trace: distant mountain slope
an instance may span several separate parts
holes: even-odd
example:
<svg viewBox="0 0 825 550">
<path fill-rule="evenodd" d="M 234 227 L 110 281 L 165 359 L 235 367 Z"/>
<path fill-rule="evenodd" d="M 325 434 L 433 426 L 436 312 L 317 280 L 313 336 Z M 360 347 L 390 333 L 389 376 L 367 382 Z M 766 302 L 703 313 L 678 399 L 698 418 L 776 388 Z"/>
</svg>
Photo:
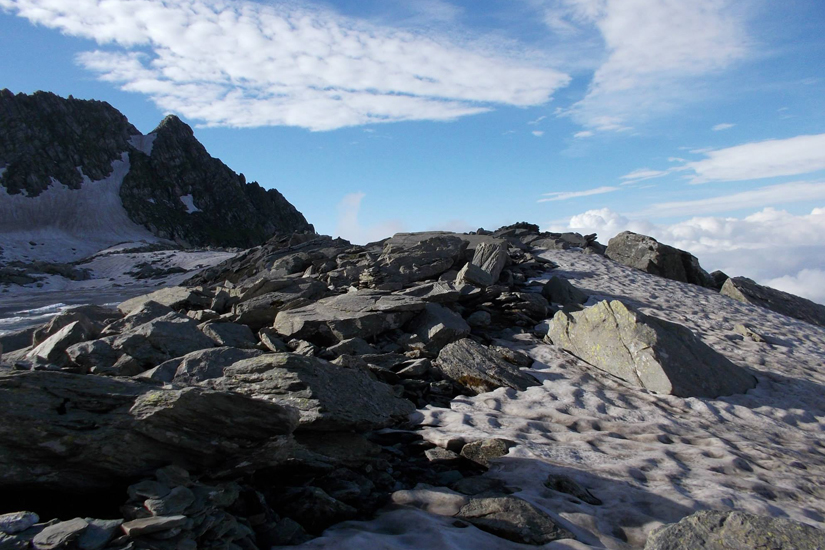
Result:
<svg viewBox="0 0 825 550">
<path fill-rule="evenodd" d="M 278 232 L 313 231 L 313 227 L 280 193 L 246 181 L 219 160 L 210 156 L 185 123 L 170 115 L 151 134 L 144 136 L 119 112 L 106 102 L 66 99 L 44 91 L 28 95 L 2 90 L 0 96 L 0 232 L 3 236 L 4 259 L 46 259 L 65 261 L 127 239 L 150 240 L 162 238 L 193 246 L 256 246 Z"/>
</svg>

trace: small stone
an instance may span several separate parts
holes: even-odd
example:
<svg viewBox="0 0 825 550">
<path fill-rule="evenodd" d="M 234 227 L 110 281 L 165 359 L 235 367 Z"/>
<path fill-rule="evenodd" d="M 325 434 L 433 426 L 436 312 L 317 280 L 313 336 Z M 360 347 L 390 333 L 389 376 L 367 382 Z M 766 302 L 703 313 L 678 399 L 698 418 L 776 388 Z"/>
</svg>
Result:
<svg viewBox="0 0 825 550">
<path fill-rule="evenodd" d="M 415 507 L 433 514 L 445 516 L 455 516 L 465 506 L 469 503 L 468 497 L 443 487 L 432 487 L 425 485 L 419 485 L 414 489 L 397 491 L 390 496 L 394 504 Z"/>
<path fill-rule="evenodd" d="M 485 327 L 490 325 L 492 321 L 492 317 L 487 311 L 479 310 L 468 316 L 466 320 L 468 324 L 472 327 Z"/>
<path fill-rule="evenodd" d="M 432 365 L 430 359 L 419 359 L 408 363 L 410 364 L 405 363 L 403 368 L 397 372 L 398 376 L 402 378 L 419 378 L 425 376 L 430 370 Z"/>
<path fill-rule="evenodd" d="M 482 440 L 466 444 L 461 451 L 461 455 L 469 460 L 486 467 L 489 466 L 489 461 L 508 454 L 509 450 L 516 443 L 503 439 L 497 439 L 492 439 Z"/>
<path fill-rule="evenodd" d="M 0 532 L 8 534 L 15 534 L 24 531 L 39 522 L 39 517 L 36 513 L 24 511 L 17 512 L 0 515 Z"/>
<path fill-rule="evenodd" d="M 47 527 L 31 540 L 33 547 L 37 550 L 52 550 L 60 548 L 77 538 L 87 529 L 88 523 L 81 518 L 74 518 L 74 519 L 58 523 Z"/>
<path fill-rule="evenodd" d="M 461 457 L 460 455 L 452 451 L 438 447 L 426 450 L 425 453 L 426 458 L 431 462 L 441 463 L 458 461 Z"/>
<path fill-rule="evenodd" d="M 103 520 L 90 518 L 86 518 L 89 527 L 83 532 L 77 542 L 77 545 L 80 550 L 100 550 L 106 546 L 114 537 L 123 520 Z"/>
<path fill-rule="evenodd" d="M 170 491 L 168 495 L 159 499 L 149 499 L 145 501 L 144 505 L 154 516 L 168 516 L 182 513 L 195 501 L 195 497 L 191 490 L 185 487 L 176 487 Z"/>
</svg>

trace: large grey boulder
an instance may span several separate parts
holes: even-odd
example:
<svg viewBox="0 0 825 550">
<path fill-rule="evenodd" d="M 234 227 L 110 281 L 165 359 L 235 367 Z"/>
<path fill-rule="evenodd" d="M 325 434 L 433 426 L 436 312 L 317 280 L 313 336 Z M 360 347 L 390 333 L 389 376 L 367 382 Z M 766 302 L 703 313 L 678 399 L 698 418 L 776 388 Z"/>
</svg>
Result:
<svg viewBox="0 0 825 550">
<path fill-rule="evenodd" d="M 340 367 L 320 359 L 287 353 L 276 353 L 243 360 L 225 369 L 223 378 L 207 381 L 209 387 L 236 392 L 296 408 L 300 411 L 300 429 L 324 431 L 351 430 L 363 431 L 382 428 L 406 417 L 416 409 L 411 402 L 395 396 L 392 387 L 374 380 L 365 371 Z"/>
<path fill-rule="evenodd" d="M 214 348 L 196 351 L 179 358 L 172 359 L 161 364 L 150 371 L 146 372 L 139 376 L 165 382 L 173 382 L 184 385 L 193 385 L 204 380 L 222 377 L 225 368 L 242 360 L 262 355 L 262 351 L 249 349 L 240 349 L 228 347 Z"/>
<path fill-rule="evenodd" d="M 488 243 L 480 243 L 475 250 L 471 263 L 479 267 L 490 275 L 493 282 L 498 281 L 502 271 L 509 259 L 508 249 L 506 244 Z"/>
<path fill-rule="evenodd" d="M 697 259 L 688 252 L 660 243 L 651 237 L 626 231 L 617 235 L 609 241 L 605 254 L 608 258 L 623 264 L 655 275 L 682 282 L 689 283 L 714 289 L 714 282 L 708 273 L 700 267 Z"/>
<path fill-rule="evenodd" d="M 501 387 L 509 387 L 522 391 L 532 386 L 541 385 L 534 377 L 520 371 L 518 366 L 506 361 L 501 354 L 482 345 L 469 338 L 465 338 L 444 346 L 438 356 L 435 364 L 444 376 L 452 380 L 476 394 L 483 393 Z"/>
<path fill-rule="evenodd" d="M 67 325 L 75 321 L 81 321 L 91 334 L 95 336 L 100 333 L 103 327 L 122 316 L 118 311 L 100 306 L 90 305 L 70 309 L 59 314 L 53 318 L 45 325 L 36 329 L 32 335 L 31 344 L 38 345 Z"/>
<path fill-rule="evenodd" d="M 296 305 L 302 305 L 309 300 L 314 300 L 323 296 L 327 289 L 326 285 L 316 280 L 306 279 L 295 281 L 288 281 L 289 284 L 282 286 L 283 280 L 270 281 L 276 285 L 270 285 L 264 282 L 258 290 L 277 288 L 260 294 L 250 291 L 244 292 L 243 299 L 232 307 L 232 317 L 235 322 L 249 326 L 252 330 L 257 331 L 267 326 L 271 326 L 279 311 L 292 308 Z"/>
<path fill-rule="evenodd" d="M 757 384 L 754 377 L 705 344 L 686 327 L 650 316 L 629 308 L 618 300 L 601 302 L 580 312 L 570 313 L 558 312 L 551 321 L 548 336 L 552 343 L 568 351 L 582 360 L 631 384 L 661 394 L 670 394 L 682 397 L 716 397 L 746 392 Z"/>
<path fill-rule="evenodd" d="M 39 327 L 31 327 L 29 328 L 23 329 L 7 333 L 0 335 L 0 348 L 2 348 L 3 352 L 8 353 L 31 347 L 33 342 L 33 334 Z"/>
<path fill-rule="evenodd" d="M 129 355 L 146 365 L 154 365 L 167 359 L 179 357 L 198 350 L 211 348 L 216 346 L 215 342 L 198 329 L 198 323 L 185 316 L 174 312 L 157 318 L 113 339 L 112 347 L 118 351 Z"/>
<path fill-rule="evenodd" d="M 490 286 L 495 282 L 490 273 L 489 273 L 480 267 L 472 263 L 466 263 L 458 273 L 455 280 L 455 284 L 458 286 L 465 285 L 471 285 L 483 287 Z"/>
<path fill-rule="evenodd" d="M 88 322 L 79 321 L 75 321 L 60 329 L 31 351 L 26 357 L 32 360 L 37 360 L 49 363 L 58 366 L 65 366 L 69 361 L 69 357 L 66 352 L 69 347 L 87 340 L 91 337 L 92 326 Z"/>
<path fill-rule="evenodd" d="M 491 533 L 497 536 L 520 544 L 543 545 L 561 539 L 575 539 L 574 535 L 556 524 L 551 517 L 531 504 L 521 499 L 510 496 L 500 496 L 485 498 L 472 498 L 459 512 L 455 517 L 465 519 L 480 529 Z"/>
<path fill-rule="evenodd" d="M 758 306 L 819 326 L 825 327 L 825 306 L 813 302 L 804 298 L 755 283 L 753 280 L 743 277 L 735 277 L 727 279 L 721 289 L 721 293 L 738 301 Z"/>
<path fill-rule="evenodd" d="M 204 334 L 220 346 L 229 347 L 250 349 L 255 347 L 257 343 L 256 337 L 252 331 L 248 326 L 242 324 L 234 323 L 210 322 L 201 326 L 201 329 Z"/>
<path fill-rule="evenodd" d="M 402 245 L 390 243 L 386 243 L 382 253 L 377 262 L 378 273 L 372 275 L 377 283 L 408 283 L 430 279 L 434 279 L 460 262 L 468 243 L 455 236 L 447 235 L 445 236 L 435 236 L 421 240 L 411 245 Z"/>
<path fill-rule="evenodd" d="M 434 303 L 428 303 L 423 311 L 407 325 L 407 330 L 418 336 L 428 349 L 436 352 L 451 342 L 465 337 L 470 334 L 470 327 L 460 315 L 445 307 Z"/>
<path fill-rule="evenodd" d="M 677 523 L 663 526 L 653 531 L 649 536 L 644 550 L 712 550 L 751 549 L 789 550 L 817 550 L 825 548 L 825 532 L 814 527 L 783 518 L 764 517 L 736 511 L 701 511 L 688 516 Z"/>
<path fill-rule="evenodd" d="M 174 310 L 187 309 L 203 309 L 208 308 L 211 304 L 211 298 L 196 288 L 184 287 L 167 287 L 151 293 L 130 299 L 118 305 L 120 312 L 127 315 L 147 302 L 152 301 L 169 307 Z"/>
<path fill-rule="evenodd" d="M 21 487 L 89 491 L 110 488 L 115 481 L 143 476 L 159 467 L 174 464 L 194 472 L 234 464 L 265 444 L 277 444 L 297 426 L 298 413 L 289 407 L 232 393 L 220 392 L 199 388 L 167 389 L 122 379 L 44 371 L 0 372 L 0 482 L 0 491 L 12 491 Z"/>
<path fill-rule="evenodd" d="M 165 305 L 150 300 L 142 303 L 130 311 L 127 315 L 120 319 L 115 320 L 104 328 L 102 332 L 102 336 L 109 336 L 119 334 L 133 329 L 148 322 L 174 312 L 171 308 Z"/>
<path fill-rule="evenodd" d="M 356 337 L 367 339 L 387 331 L 401 327 L 425 307 L 425 302 L 415 297 L 394 295 L 367 290 L 363 290 L 321 300 L 308 306 L 281 311 L 276 316 L 273 327 L 277 332 L 289 338 L 311 340 L 317 336 L 335 341 L 340 341 Z"/>
</svg>

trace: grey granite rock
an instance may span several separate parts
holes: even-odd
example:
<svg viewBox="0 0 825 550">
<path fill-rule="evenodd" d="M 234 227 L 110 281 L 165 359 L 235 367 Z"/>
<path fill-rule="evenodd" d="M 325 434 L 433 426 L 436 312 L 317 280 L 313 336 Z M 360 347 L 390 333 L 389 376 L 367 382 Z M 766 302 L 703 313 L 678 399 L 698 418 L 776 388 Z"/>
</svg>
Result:
<svg viewBox="0 0 825 550">
<path fill-rule="evenodd" d="M 531 386 L 539 385 L 538 381 L 533 377 L 525 373 L 520 372 L 518 366 L 506 361 L 502 355 L 468 338 L 464 338 L 445 346 L 438 355 L 435 365 L 445 376 L 476 394 L 494 390 L 500 387 L 510 387 L 522 391 Z"/>
<path fill-rule="evenodd" d="M 605 254 L 608 258 L 628 266 L 633 267 L 652 274 L 674 280 L 711 288 L 715 288 L 715 283 L 708 273 L 701 268 L 696 258 L 689 253 L 661 243 L 652 238 L 647 236 L 626 231 L 617 235 L 610 240 Z"/>
<path fill-rule="evenodd" d="M 473 498 L 462 508 L 456 517 L 467 520 L 478 528 L 510 541 L 523 544 L 542 545 L 561 539 L 575 539 L 572 533 L 557 525 L 548 515 L 524 500 L 510 496 L 484 498 Z"/>
<path fill-rule="evenodd" d="M 721 293 L 738 301 L 766 308 L 781 314 L 818 326 L 825 327 L 825 306 L 813 302 L 804 298 L 764 286 L 760 285 L 749 279 L 742 277 L 728 278 L 722 287 Z"/>
<path fill-rule="evenodd" d="M 580 312 L 572 313 L 558 312 L 550 324 L 548 336 L 552 343 L 568 351 L 589 364 L 612 374 L 633 385 L 663 394 L 671 394 L 682 397 L 716 397 L 744 392 L 756 386 L 756 378 L 705 344 L 686 327 L 643 314 L 628 307 L 618 300 L 601 302 Z"/>
</svg>

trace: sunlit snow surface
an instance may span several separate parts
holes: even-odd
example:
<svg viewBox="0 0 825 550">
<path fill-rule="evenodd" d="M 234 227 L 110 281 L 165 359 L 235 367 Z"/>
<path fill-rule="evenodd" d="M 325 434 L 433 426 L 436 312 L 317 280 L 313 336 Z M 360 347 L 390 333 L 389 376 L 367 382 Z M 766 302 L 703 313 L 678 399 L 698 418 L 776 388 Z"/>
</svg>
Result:
<svg viewBox="0 0 825 550">
<path fill-rule="evenodd" d="M 94 182 L 85 176 L 80 190 L 73 190 L 53 180 L 49 188 L 36 197 L 29 197 L 24 194 L 11 195 L 0 187 L 0 263 L 16 260 L 29 261 L 41 260 L 56 262 L 70 262 L 84 258 L 100 250 L 118 243 L 140 241 L 149 243 L 160 241 L 146 229 L 130 220 L 122 204 L 119 193 L 123 180 L 130 168 L 128 153 L 123 153 L 121 159 L 112 163 L 113 172 L 108 178 Z"/>
<path fill-rule="evenodd" d="M 542 255 L 561 265 L 555 274 L 563 274 L 588 293 L 624 300 L 650 314 L 685 325 L 715 349 L 753 373 L 759 380 L 758 386 L 746 394 L 713 399 L 662 397 L 629 386 L 581 363 L 554 347 L 526 339 L 523 348 L 537 360 L 532 371 L 544 384 L 523 392 L 501 389 L 475 397 L 456 398 L 449 409 L 427 408 L 417 413 L 426 438 L 436 442 L 462 436 L 468 440 L 503 437 L 520 443 L 486 473 L 521 489 L 516 495 L 542 508 L 578 537 L 579 542 L 559 541 L 543 548 L 641 548 L 653 528 L 675 521 L 700 509 L 733 509 L 796 520 L 825 528 L 825 330 L 757 307 L 738 303 L 713 291 L 660 278 L 616 264 L 600 256 L 550 250 Z M 346 522 L 298 548 L 375 549 L 431 548 L 479 550 L 524 547 L 469 527 L 456 527 L 452 518 L 442 518 L 407 508 L 384 513 L 371 522 Z M 570 476 L 604 502 L 598 507 L 543 487 L 549 473 Z M 771 346 L 745 340 L 732 332 L 735 323 L 745 323 L 782 344 Z"/>
</svg>

